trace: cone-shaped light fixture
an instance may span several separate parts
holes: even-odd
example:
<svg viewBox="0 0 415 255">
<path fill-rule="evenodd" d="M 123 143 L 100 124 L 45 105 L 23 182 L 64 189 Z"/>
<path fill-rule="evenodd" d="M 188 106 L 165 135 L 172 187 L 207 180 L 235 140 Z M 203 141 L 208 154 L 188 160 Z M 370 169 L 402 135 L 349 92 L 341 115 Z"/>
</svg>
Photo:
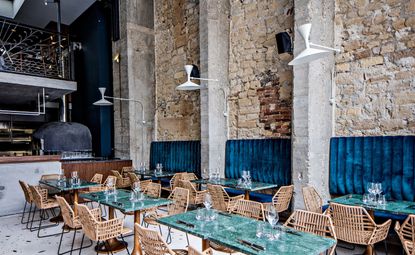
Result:
<svg viewBox="0 0 415 255">
<path fill-rule="evenodd" d="M 177 90 L 197 90 L 201 88 L 200 85 L 197 84 L 191 81 L 191 74 L 193 67 L 193 65 L 185 65 L 185 69 L 187 74 L 187 81 L 184 83 L 176 87 Z"/>
<path fill-rule="evenodd" d="M 100 86 L 99 90 L 101 94 L 101 99 L 93 103 L 93 105 L 100 106 L 109 106 L 113 105 L 113 103 L 105 99 L 105 94 L 104 96 L 106 89 L 107 88 L 101 87 Z"/>
<path fill-rule="evenodd" d="M 310 62 L 326 56 L 330 54 L 330 50 L 310 48 L 310 43 L 311 45 L 309 38 L 311 30 L 311 23 L 307 23 L 299 27 L 298 30 L 300 34 L 303 38 L 305 42 L 306 49 L 305 49 L 299 54 L 290 62 L 289 61 L 289 65 L 297 65 Z M 316 46 L 320 47 L 329 48 L 323 46 L 316 45 Z M 331 49 L 334 50 L 336 49 Z"/>
</svg>

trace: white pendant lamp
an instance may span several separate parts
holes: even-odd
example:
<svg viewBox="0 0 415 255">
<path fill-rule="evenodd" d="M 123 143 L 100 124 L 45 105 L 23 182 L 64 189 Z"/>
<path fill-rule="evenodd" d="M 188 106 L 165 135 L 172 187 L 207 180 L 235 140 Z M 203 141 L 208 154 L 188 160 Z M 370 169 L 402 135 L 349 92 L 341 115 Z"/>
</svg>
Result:
<svg viewBox="0 0 415 255">
<path fill-rule="evenodd" d="M 176 87 L 177 90 L 196 90 L 200 89 L 200 85 L 197 84 L 191 81 L 191 78 L 194 78 L 190 76 L 193 68 L 193 65 L 185 65 L 185 70 L 187 74 L 187 81 L 184 83 Z"/>
<path fill-rule="evenodd" d="M 105 99 L 105 94 L 104 96 L 106 89 L 107 88 L 101 87 L 100 86 L 99 90 L 101 94 L 101 99 L 93 103 L 93 105 L 100 106 L 108 106 L 113 105 L 113 103 Z"/>
<path fill-rule="evenodd" d="M 191 77 L 191 73 L 193 68 L 193 65 L 185 65 L 185 70 L 187 74 L 187 81 L 184 83 L 176 87 L 176 90 L 198 90 L 202 88 L 203 87 L 191 81 L 191 79 L 197 80 L 208 81 L 214 81 L 218 82 L 218 79 L 211 79 L 203 78 Z"/>
<path fill-rule="evenodd" d="M 304 39 L 306 48 L 291 61 L 287 64 L 292 65 L 297 65 L 307 63 L 329 55 L 332 51 L 339 52 L 340 52 L 340 50 L 312 43 L 309 38 L 311 30 L 311 23 L 306 23 L 308 24 L 301 25 L 298 29 L 298 31 L 303 38 Z"/>
</svg>

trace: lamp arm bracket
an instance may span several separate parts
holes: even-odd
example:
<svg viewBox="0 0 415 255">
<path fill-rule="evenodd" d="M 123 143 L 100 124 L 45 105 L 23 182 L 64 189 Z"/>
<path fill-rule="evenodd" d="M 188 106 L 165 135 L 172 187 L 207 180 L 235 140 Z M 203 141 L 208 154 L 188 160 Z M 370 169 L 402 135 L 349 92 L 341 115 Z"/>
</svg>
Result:
<svg viewBox="0 0 415 255">
<path fill-rule="evenodd" d="M 334 51 L 339 53 L 340 51 L 340 49 L 338 49 L 334 48 L 321 45 L 312 43 L 311 41 L 309 44 L 309 45 L 314 47 L 326 50 L 329 50 Z"/>
<path fill-rule="evenodd" d="M 144 116 L 144 107 L 142 102 L 138 100 L 134 99 L 124 98 L 114 97 L 108 96 L 104 96 L 104 98 L 112 99 L 116 100 L 125 101 L 129 101 L 137 103 L 141 106 L 142 112 L 142 123 L 145 124 L 146 122 Z"/>
<path fill-rule="evenodd" d="M 194 80 L 210 81 L 214 81 L 218 82 L 220 80 L 216 79 L 211 79 L 203 78 L 189 77 Z"/>
</svg>

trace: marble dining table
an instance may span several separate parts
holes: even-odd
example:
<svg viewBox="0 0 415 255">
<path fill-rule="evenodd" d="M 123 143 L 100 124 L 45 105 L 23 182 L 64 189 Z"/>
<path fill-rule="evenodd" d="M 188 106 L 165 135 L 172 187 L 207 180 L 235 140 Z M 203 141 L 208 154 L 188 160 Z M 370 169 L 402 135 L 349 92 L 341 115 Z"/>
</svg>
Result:
<svg viewBox="0 0 415 255">
<path fill-rule="evenodd" d="M 175 174 L 174 172 L 164 171 L 159 172 L 155 170 L 144 170 L 146 171 L 135 170 L 134 173 L 141 176 L 141 179 L 148 177 L 155 179 L 157 183 L 160 183 L 162 178 L 168 178 L 174 176 Z"/>
<path fill-rule="evenodd" d="M 141 211 L 147 209 L 167 205 L 172 203 L 172 200 L 167 199 L 163 198 L 156 198 L 144 195 L 142 200 L 136 201 L 130 201 L 131 191 L 122 189 L 117 189 L 115 194 L 108 195 L 105 191 L 90 193 L 81 194 L 81 198 L 83 198 L 108 206 L 109 210 L 109 219 L 113 219 L 115 215 L 114 209 L 117 209 L 124 213 L 130 213 L 134 214 L 134 223 L 140 224 L 140 217 Z M 110 247 L 110 251 L 105 249 L 105 246 L 101 247 L 97 247 L 95 248 L 101 252 L 116 252 L 125 248 L 126 244 L 114 238 L 108 241 Z M 138 236 L 135 232 L 134 234 L 134 247 L 131 253 L 133 255 L 141 255 L 142 252 Z"/>
<path fill-rule="evenodd" d="M 279 185 L 271 183 L 255 182 L 251 182 L 251 184 L 249 185 L 238 185 L 238 181 L 239 180 L 235 179 L 222 178 L 218 180 L 204 179 L 192 180 L 191 182 L 199 184 L 211 184 L 218 185 L 239 190 L 244 191 L 246 201 L 247 200 L 249 200 L 250 196 L 250 192 L 258 191 L 263 190 L 275 188 L 277 188 Z"/>
<path fill-rule="evenodd" d="M 271 231 L 271 226 L 264 222 L 233 214 L 224 213 L 216 211 L 217 215 L 216 220 L 210 221 L 196 220 L 197 210 L 166 217 L 158 219 L 159 223 L 202 238 L 202 248 L 203 250 L 209 247 L 209 242 L 214 242 L 242 253 L 252 255 L 267 255 L 271 254 L 276 255 L 282 254 L 286 255 L 311 254 L 319 254 L 325 252 L 337 242 L 333 239 L 295 230 L 287 227 L 279 226 L 280 235 L 278 239 L 274 240 L 270 240 L 265 237 L 258 238 L 256 235 L 257 224 L 264 224 L 265 228 L 265 232 Z M 207 209 L 198 209 L 202 211 Z"/>
</svg>

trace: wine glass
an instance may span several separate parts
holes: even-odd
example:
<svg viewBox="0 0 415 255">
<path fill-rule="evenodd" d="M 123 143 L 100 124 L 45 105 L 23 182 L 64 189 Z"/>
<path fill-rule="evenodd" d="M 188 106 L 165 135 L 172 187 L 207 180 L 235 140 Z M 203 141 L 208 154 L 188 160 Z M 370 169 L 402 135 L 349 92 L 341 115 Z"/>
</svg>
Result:
<svg viewBox="0 0 415 255">
<path fill-rule="evenodd" d="M 367 190 L 369 193 L 370 194 L 374 194 L 375 186 L 376 185 L 372 182 L 369 182 L 367 185 Z"/>
<path fill-rule="evenodd" d="M 374 186 L 374 190 L 377 195 L 379 195 L 383 192 L 382 187 L 382 183 L 375 183 Z"/>
<path fill-rule="evenodd" d="M 203 203 L 206 209 L 209 210 L 212 208 L 212 198 L 210 194 L 208 193 L 206 193 L 205 196 L 204 201 Z"/>
<path fill-rule="evenodd" d="M 278 213 L 273 205 L 268 205 L 266 213 L 266 218 L 269 223 L 270 224 L 273 229 L 277 223 L 279 219 Z"/>
<path fill-rule="evenodd" d="M 133 183 L 132 186 L 132 190 L 135 192 L 140 192 L 141 190 L 140 183 L 141 182 L 137 181 Z"/>
</svg>

